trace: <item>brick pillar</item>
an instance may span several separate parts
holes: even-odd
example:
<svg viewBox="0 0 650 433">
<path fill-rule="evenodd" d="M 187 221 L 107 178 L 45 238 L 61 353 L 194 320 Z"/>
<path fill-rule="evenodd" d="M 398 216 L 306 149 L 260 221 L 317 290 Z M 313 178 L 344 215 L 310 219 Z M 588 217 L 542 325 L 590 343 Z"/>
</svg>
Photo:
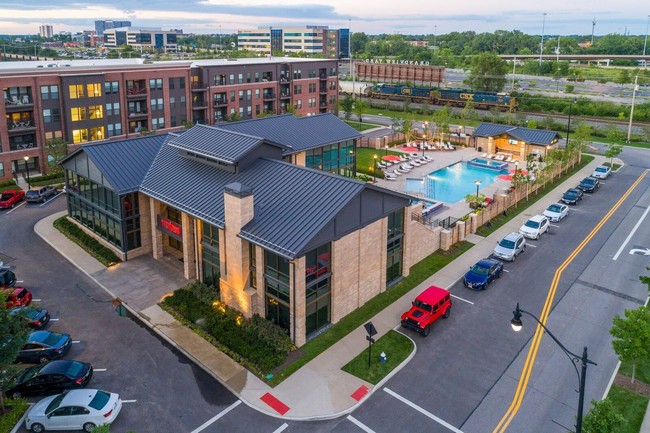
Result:
<svg viewBox="0 0 650 433">
<path fill-rule="evenodd" d="M 162 211 L 162 203 L 150 197 L 149 199 L 150 203 L 150 223 L 152 228 L 151 232 L 151 236 L 152 250 L 154 259 L 162 259 L 163 255 L 163 236 L 162 232 L 156 229 L 157 215 L 160 215 Z"/>
<path fill-rule="evenodd" d="M 441 232 L 441 240 L 440 247 L 443 251 L 447 251 L 451 248 L 453 241 L 453 235 L 452 231 L 444 229 Z"/>
<path fill-rule="evenodd" d="M 478 225 L 477 216 L 475 213 L 471 213 L 470 215 L 469 213 L 470 228 L 470 232 L 472 233 L 476 233 L 478 228 Z"/>
<path fill-rule="evenodd" d="M 220 286 L 221 300 L 231 307 L 241 311 L 247 317 L 251 317 L 253 313 L 251 296 L 255 293 L 255 289 L 249 288 L 248 281 L 250 268 L 249 247 L 248 242 L 238 237 L 242 227 L 253 219 L 254 209 L 253 193 L 251 188 L 237 182 L 226 185 L 224 195 L 225 228 L 223 237 L 225 254 L 225 263 L 221 271 Z M 258 280 L 258 285 L 263 283 Z M 258 262 L 258 267 L 262 265 Z"/>
<path fill-rule="evenodd" d="M 196 279 L 196 259 L 195 248 L 194 225 L 194 220 L 186 213 L 182 211 L 182 228 L 183 250 L 184 277 L 187 279 Z"/>
<path fill-rule="evenodd" d="M 458 234 L 458 241 L 464 241 L 466 237 L 466 222 L 464 221 L 459 221 L 455 224 L 459 231 Z"/>
</svg>

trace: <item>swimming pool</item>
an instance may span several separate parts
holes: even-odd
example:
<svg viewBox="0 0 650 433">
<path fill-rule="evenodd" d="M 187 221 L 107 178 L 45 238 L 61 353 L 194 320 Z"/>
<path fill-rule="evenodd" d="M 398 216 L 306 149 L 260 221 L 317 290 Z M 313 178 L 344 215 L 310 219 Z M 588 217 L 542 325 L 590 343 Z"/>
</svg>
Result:
<svg viewBox="0 0 650 433">
<path fill-rule="evenodd" d="M 493 169 L 487 169 L 470 166 L 463 162 L 459 162 L 450 166 L 433 172 L 425 176 L 424 179 L 416 179 L 410 178 L 406 179 L 405 187 L 407 192 L 422 194 L 427 198 L 452 204 L 456 203 L 464 199 L 466 195 L 476 193 L 476 179 L 481 181 L 480 189 L 492 184 L 496 181 L 499 174 L 507 173 L 507 170 L 497 171 Z"/>
<path fill-rule="evenodd" d="M 503 170 L 508 167 L 508 163 L 503 161 L 498 161 L 480 158 L 475 158 L 466 162 L 468 166 L 473 166 L 481 168 L 485 168 L 497 170 Z"/>
</svg>

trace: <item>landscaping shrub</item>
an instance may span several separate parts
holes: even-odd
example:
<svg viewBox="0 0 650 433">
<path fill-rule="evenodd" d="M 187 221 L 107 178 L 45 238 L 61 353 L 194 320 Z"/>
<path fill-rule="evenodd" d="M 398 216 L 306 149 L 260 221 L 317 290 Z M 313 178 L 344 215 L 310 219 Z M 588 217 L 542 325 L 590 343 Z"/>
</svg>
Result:
<svg viewBox="0 0 650 433">
<path fill-rule="evenodd" d="M 162 305 L 166 310 L 181 316 L 191 328 L 202 330 L 213 344 L 234 359 L 262 376 L 283 363 L 289 352 L 295 348 L 284 330 L 271 322 L 257 315 L 249 319 L 245 318 L 242 313 L 229 307 L 219 300 L 218 291 L 198 281 L 175 291 L 172 296 L 165 298 Z"/>
<path fill-rule="evenodd" d="M 68 220 L 66 216 L 64 216 L 54 221 L 53 225 L 56 228 L 68 238 L 81 247 L 87 252 L 107 267 L 112 265 L 121 261 L 113 252 L 112 250 L 106 247 L 85 232 L 75 224 Z"/>
<path fill-rule="evenodd" d="M 16 184 L 15 180 L 12 179 L 12 180 L 1 182 L 0 183 L 0 188 L 10 186 L 15 186 Z"/>
</svg>

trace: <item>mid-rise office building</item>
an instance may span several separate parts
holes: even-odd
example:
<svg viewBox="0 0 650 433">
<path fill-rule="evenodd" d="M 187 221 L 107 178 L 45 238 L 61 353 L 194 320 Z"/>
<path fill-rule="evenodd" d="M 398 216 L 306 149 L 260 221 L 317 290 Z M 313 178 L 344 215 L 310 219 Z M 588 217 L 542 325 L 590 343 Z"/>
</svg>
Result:
<svg viewBox="0 0 650 433">
<path fill-rule="evenodd" d="M 170 31 L 161 30 L 160 28 L 144 28 L 122 27 L 120 28 L 108 29 L 104 31 L 104 46 L 108 48 L 116 48 L 125 45 L 131 46 L 138 50 L 156 50 L 166 52 L 173 52 L 177 50 L 177 34 L 176 30 Z"/>
<path fill-rule="evenodd" d="M 39 33 L 40 37 L 45 38 L 52 38 L 53 36 L 53 29 L 52 25 L 40 25 L 39 28 Z"/>
<path fill-rule="evenodd" d="M 131 21 L 125 21 L 103 20 L 96 20 L 95 23 L 95 31 L 98 36 L 103 36 L 105 30 L 114 29 L 114 28 L 131 27 L 132 25 Z"/>
<path fill-rule="evenodd" d="M 29 171 L 32 175 L 47 172 L 48 159 L 52 159 L 45 144 L 56 138 L 71 145 L 110 139 L 124 139 L 152 131 L 177 131 L 190 124 L 216 124 L 231 120 L 246 120 L 270 114 L 279 114 L 294 111 L 299 117 L 336 111 L 338 72 L 336 60 L 285 58 L 262 59 L 249 58 L 234 60 L 211 60 L 144 63 L 142 59 L 96 60 L 44 62 L 7 62 L 0 65 L 0 82 L 3 90 L 4 104 L 0 105 L 0 116 L 6 117 L 6 122 L 0 124 L 0 182 Z"/>
<path fill-rule="evenodd" d="M 289 53 L 323 54 L 326 58 L 343 58 L 349 56 L 349 29 L 330 29 L 326 26 L 307 26 L 303 27 L 264 28 L 260 27 L 256 29 L 238 31 L 238 49 L 261 53 L 271 54 L 271 50 Z"/>
</svg>

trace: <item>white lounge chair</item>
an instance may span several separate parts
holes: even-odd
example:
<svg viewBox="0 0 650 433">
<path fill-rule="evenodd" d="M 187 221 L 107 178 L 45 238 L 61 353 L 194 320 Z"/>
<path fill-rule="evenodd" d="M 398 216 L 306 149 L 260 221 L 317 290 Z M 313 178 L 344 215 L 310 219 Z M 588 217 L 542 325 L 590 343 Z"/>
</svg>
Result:
<svg viewBox="0 0 650 433">
<path fill-rule="evenodd" d="M 493 159 L 500 161 L 504 161 L 505 159 L 505 155 L 501 154 L 502 155 L 498 155 Z"/>
<path fill-rule="evenodd" d="M 427 155 L 426 155 L 420 159 L 422 160 L 420 161 L 424 160 L 426 162 L 432 162 L 433 160 L 434 159 Z"/>
<path fill-rule="evenodd" d="M 486 153 L 484 153 L 479 156 L 482 158 L 487 158 L 488 156 L 488 154 Z"/>
<path fill-rule="evenodd" d="M 417 167 L 421 165 L 422 165 L 419 160 L 412 160 L 408 163 L 410 164 Z"/>
<path fill-rule="evenodd" d="M 385 180 L 389 180 L 390 181 L 398 179 L 396 174 L 386 173 L 384 175 Z"/>
<path fill-rule="evenodd" d="M 510 154 L 510 157 L 509 155 L 505 161 L 506 162 L 510 163 L 514 162 L 514 160 L 512 156 Z"/>
<path fill-rule="evenodd" d="M 489 159 L 494 159 L 495 157 L 495 155 L 494 154 L 490 154 L 486 157 Z"/>
</svg>

